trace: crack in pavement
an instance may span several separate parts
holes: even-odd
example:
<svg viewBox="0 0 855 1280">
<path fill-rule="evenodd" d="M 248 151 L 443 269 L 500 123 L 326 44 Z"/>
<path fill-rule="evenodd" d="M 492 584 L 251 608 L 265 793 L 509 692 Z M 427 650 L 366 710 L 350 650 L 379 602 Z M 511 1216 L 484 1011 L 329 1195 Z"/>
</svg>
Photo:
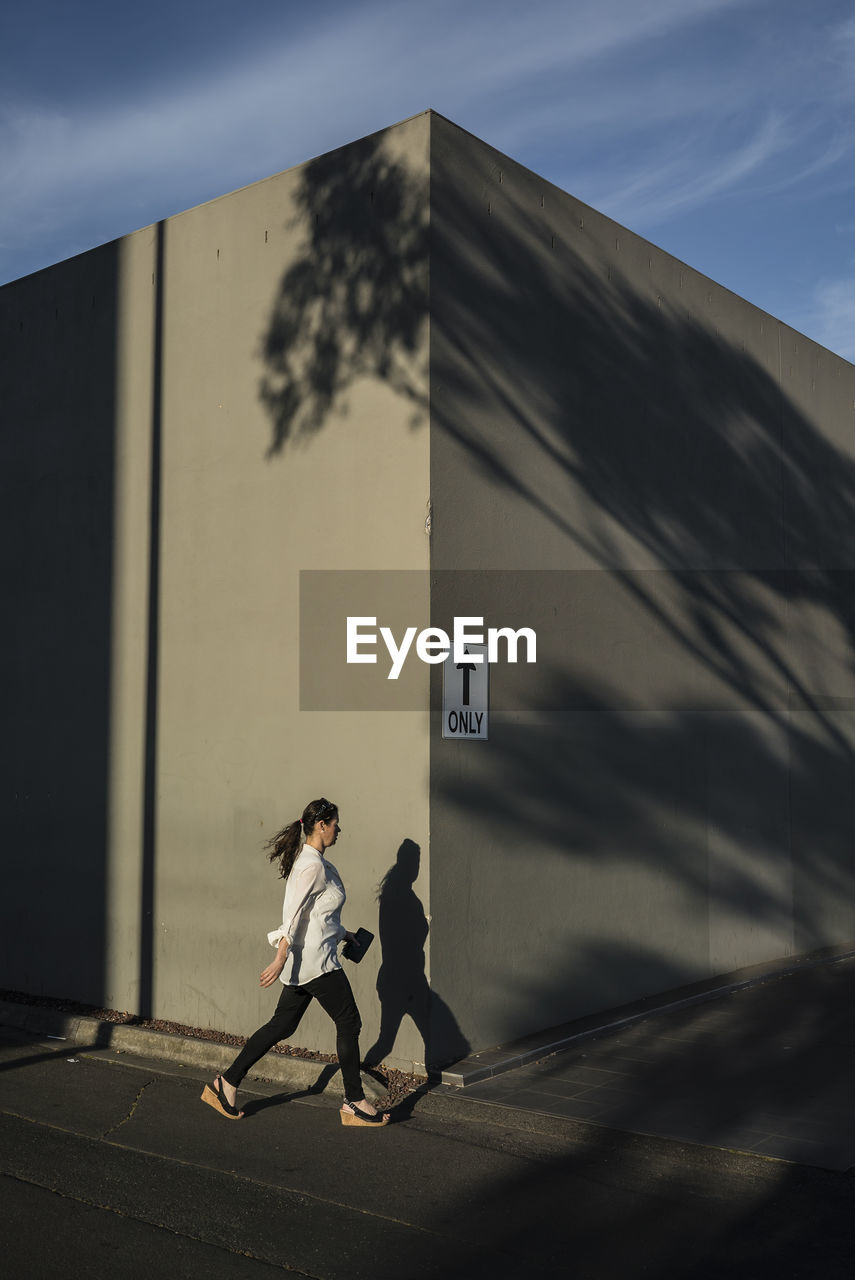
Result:
<svg viewBox="0 0 855 1280">
<path fill-rule="evenodd" d="M 120 1120 L 105 1131 L 100 1136 L 100 1140 L 104 1140 L 126 1123 L 131 1120 L 138 1106 L 143 1094 L 150 1085 L 156 1083 L 156 1077 L 152 1077 L 144 1082 L 133 1101 L 127 1114 Z"/>
</svg>

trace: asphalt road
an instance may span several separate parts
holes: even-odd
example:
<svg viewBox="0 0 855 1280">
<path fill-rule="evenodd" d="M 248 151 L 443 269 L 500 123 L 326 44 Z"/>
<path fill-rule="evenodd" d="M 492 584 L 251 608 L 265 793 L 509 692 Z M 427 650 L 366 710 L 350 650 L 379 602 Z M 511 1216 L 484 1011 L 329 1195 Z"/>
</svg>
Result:
<svg viewBox="0 0 855 1280">
<path fill-rule="evenodd" d="M 247 1119 L 227 1123 L 198 1100 L 203 1081 L 192 1069 L 151 1061 L 79 1054 L 57 1042 L 9 1032 L 0 1041 L 0 1245 L 6 1274 L 25 1280 L 57 1275 L 130 1280 L 203 1275 L 209 1280 L 263 1277 L 282 1272 L 328 1280 L 414 1280 L 443 1276 L 453 1280 L 571 1274 L 578 1280 L 691 1277 L 851 1277 L 855 1252 L 854 1175 L 659 1139 L 644 1138 L 566 1120 L 429 1095 L 381 1131 L 345 1128 L 338 1123 L 338 1100 L 321 1094 L 288 1095 L 260 1083 L 242 1094 Z"/>
</svg>

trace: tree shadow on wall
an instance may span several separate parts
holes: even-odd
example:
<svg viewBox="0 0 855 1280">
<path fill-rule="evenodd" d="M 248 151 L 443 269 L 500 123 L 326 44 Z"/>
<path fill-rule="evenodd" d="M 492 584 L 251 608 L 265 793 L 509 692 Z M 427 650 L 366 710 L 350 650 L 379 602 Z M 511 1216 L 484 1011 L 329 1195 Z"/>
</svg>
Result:
<svg viewBox="0 0 855 1280">
<path fill-rule="evenodd" d="M 425 946 L 430 926 L 413 886 L 420 872 L 420 846 L 406 838 L 398 849 L 396 861 L 383 877 L 379 892 L 379 937 L 383 958 L 377 979 L 377 990 L 381 1008 L 381 1023 L 377 1039 L 364 1056 L 367 1064 L 380 1064 L 392 1051 L 402 1023 L 407 1016 L 412 1020 L 424 1044 L 424 1061 L 428 1068 L 437 1068 L 466 1055 L 470 1047 L 448 1006 L 430 986 L 425 973 Z"/>
<path fill-rule="evenodd" d="M 432 423 L 438 438 L 450 438 L 494 488 L 520 500 L 528 522 L 543 522 L 617 579 L 658 628 L 750 708 L 767 712 L 771 680 L 782 681 L 840 751 L 851 752 L 780 625 L 774 601 L 818 607 L 844 628 L 847 644 L 842 666 L 855 674 L 855 598 L 847 577 L 855 566 L 855 462 L 801 412 L 769 365 L 697 318 L 617 273 L 599 250 L 581 255 L 574 246 L 575 222 L 551 250 L 541 209 L 530 208 L 507 177 L 487 218 L 478 181 L 434 167 L 429 245 L 426 188 L 373 137 L 307 164 L 299 177 L 294 224 L 305 231 L 301 252 L 283 276 L 263 342 L 265 373 L 259 390 L 273 426 L 269 457 L 322 429 L 331 409 L 362 376 L 386 382 L 422 415 L 427 406 L 417 370 L 431 287 Z M 667 570 L 674 590 L 669 603 L 659 599 L 630 567 L 638 562 Z M 439 508 L 434 519 L 435 567 L 442 568 L 444 514 Z M 479 422 L 490 414 L 489 437 Z"/>
<path fill-rule="evenodd" d="M 522 868 L 521 839 L 531 813 L 551 813 L 549 847 L 580 873 L 588 863 L 647 871 L 661 901 L 676 896 L 697 922 L 711 907 L 782 926 L 791 907 L 768 863 L 793 857 L 798 905 L 796 945 L 821 946 L 852 926 L 855 874 L 848 841 L 847 794 L 855 758 L 852 700 L 855 695 L 855 463 L 843 436 L 851 420 L 824 407 L 821 430 L 789 381 L 795 337 L 767 318 L 765 333 L 717 330 L 718 318 L 672 278 L 657 282 L 653 266 L 597 242 L 570 201 L 545 213 L 530 174 L 519 178 L 509 161 L 499 182 L 475 144 L 457 144 L 453 125 L 434 123 L 444 145 L 431 150 L 430 247 L 423 219 L 426 192 L 372 139 L 304 167 L 296 200 L 306 235 L 303 253 L 284 276 L 265 341 L 264 399 L 272 421 L 271 455 L 321 429 L 331 408 L 363 376 L 386 381 L 418 409 L 425 408 L 414 368 L 427 309 L 428 252 L 430 248 L 432 568 L 453 564 L 472 509 L 462 489 L 477 480 L 482 494 L 476 556 L 488 563 L 495 547 L 549 548 L 549 564 L 597 568 L 644 622 L 650 652 L 667 645 L 690 674 L 682 685 L 666 682 L 651 704 L 633 707 L 616 667 L 539 666 L 516 709 L 556 711 L 559 725 L 491 733 L 489 771 L 454 768 L 449 751 L 432 759 L 432 786 L 451 804 L 453 819 L 490 830 L 492 857 Z M 614 975 L 616 999 L 699 978 L 658 930 L 647 929 L 641 901 L 633 946 L 643 960 L 644 989 L 619 992 L 619 976 L 634 969 L 626 940 L 602 939 L 600 966 Z M 573 957 L 556 973 L 556 939 L 546 930 L 526 963 L 536 991 L 552 992 L 573 981 Z M 778 816 L 768 806 L 769 796 L 785 798 Z M 837 394 L 828 370 L 823 395 Z M 520 882 L 520 905 L 532 893 Z"/>
<path fill-rule="evenodd" d="M 739 921 L 743 940 L 759 926 L 774 954 L 810 949 L 855 936 L 855 876 L 847 812 L 855 755 L 855 467 L 851 409 L 855 380 L 839 361 L 758 312 L 736 312 L 725 298 L 707 314 L 697 281 L 692 304 L 678 263 L 669 267 L 652 247 L 622 256 L 604 227 L 597 243 L 568 198 L 562 224 L 548 227 L 529 182 L 505 179 L 484 216 L 483 189 L 435 166 L 432 170 L 431 361 L 432 465 L 446 495 L 433 492 L 433 569 L 453 563 L 466 509 L 453 477 L 457 459 L 494 500 L 495 515 L 483 504 L 488 564 L 492 537 L 514 562 L 516 546 L 545 548 L 551 564 L 599 569 L 583 622 L 574 617 L 576 580 L 571 572 L 555 605 L 564 625 L 549 664 L 538 667 L 510 710 L 536 713 L 538 723 L 491 724 L 490 769 L 447 752 L 432 759 L 432 785 L 454 808 L 437 837 L 446 840 L 455 822 L 480 822 L 494 859 L 504 845 L 509 899 L 524 903 L 531 894 L 511 847 L 533 812 L 545 817 L 556 837 L 544 843 L 574 866 L 555 891 L 571 898 L 590 892 L 602 867 L 634 876 L 638 894 L 631 913 L 615 884 L 616 921 L 606 911 L 600 943 L 600 970 L 614 976 L 612 1004 L 671 986 L 706 976 L 686 962 L 700 953 L 679 921 L 689 919 L 699 941 L 714 919 Z M 543 1008 L 536 995 L 600 978 L 574 969 L 572 954 L 548 929 L 541 937 L 542 961 L 517 970 L 551 975 L 518 992 L 522 1008 Z M 598 650 L 578 638 L 604 618 Z M 711 973 L 738 967 L 724 953 L 710 956 Z M 557 942 L 567 965 L 552 967 Z"/>
<path fill-rule="evenodd" d="M 300 255 L 283 275 L 261 347 L 265 368 L 259 396 L 270 415 L 273 431 L 268 457 L 320 430 L 333 407 L 346 408 L 346 393 L 361 376 L 380 379 L 412 405 L 411 426 L 421 425 L 426 405 L 423 347 L 428 301 L 427 184 L 415 179 L 403 164 L 386 156 L 380 139 L 374 136 L 306 164 L 295 199 L 296 211 L 287 229 L 304 237 Z"/>
<path fill-rule="evenodd" d="M 504 183 L 506 214 L 480 218 L 471 198 L 437 177 L 432 205 L 432 371 L 437 383 L 454 391 L 432 400 L 432 421 L 498 489 L 522 499 L 531 521 L 550 526 L 576 551 L 618 576 L 627 595 L 644 607 L 654 624 L 749 707 L 769 711 L 771 682 L 781 680 L 839 749 L 850 752 L 783 630 L 775 603 L 817 606 L 846 630 L 845 670 L 854 670 L 855 600 L 847 575 L 855 566 L 855 461 L 817 428 L 785 390 L 788 374 L 774 346 L 760 359 L 655 292 L 649 282 L 625 277 L 602 254 L 577 252 L 578 227 L 562 228 L 563 253 L 550 249 L 542 218 Z M 669 571 L 673 602 L 666 606 L 631 567 L 641 564 Z M 850 427 L 852 402 L 840 394 L 841 424 Z M 435 506 L 434 533 L 442 537 L 443 512 Z M 492 427 L 488 438 L 480 425 L 487 414 Z M 479 254 L 470 252 L 476 228 Z"/>
</svg>

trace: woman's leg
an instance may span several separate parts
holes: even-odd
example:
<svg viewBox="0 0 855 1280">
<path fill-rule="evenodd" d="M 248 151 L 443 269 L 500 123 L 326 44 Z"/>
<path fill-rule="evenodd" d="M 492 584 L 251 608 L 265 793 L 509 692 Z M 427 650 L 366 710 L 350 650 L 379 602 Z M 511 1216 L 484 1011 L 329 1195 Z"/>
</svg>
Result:
<svg viewBox="0 0 855 1280">
<path fill-rule="evenodd" d="M 307 989 L 283 984 L 282 992 L 272 1018 L 252 1035 L 229 1068 L 221 1074 L 222 1080 L 237 1088 L 249 1069 L 277 1043 L 291 1037 L 311 999 Z"/>
<path fill-rule="evenodd" d="M 334 970 L 308 983 L 305 989 L 314 997 L 336 1024 L 336 1049 L 341 1071 L 346 1101 L 357 1102 L 363 1100 L 364 1096 L 360 1073 L 360 1059 L 358 1039 L 361 1028 L 361 1021 L 348 979 L 343 970 Z"/>
</svg>

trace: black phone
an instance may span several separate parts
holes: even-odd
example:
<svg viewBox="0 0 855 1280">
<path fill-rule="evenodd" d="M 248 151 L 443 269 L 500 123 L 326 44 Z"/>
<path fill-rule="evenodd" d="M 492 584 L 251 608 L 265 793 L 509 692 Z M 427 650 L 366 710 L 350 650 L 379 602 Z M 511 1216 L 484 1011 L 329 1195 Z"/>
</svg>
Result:
<svg viewBox="0 0 855 1280">
<path fill-rule="evenodd" d="M 342 955 L 352 962 L 358 964 L 366 953 L 374 937 L 371 932 L 363 928 L 359 928 L 354 936 L 354 941 L 346 941 L 342 949 Z"/>
</svg>

